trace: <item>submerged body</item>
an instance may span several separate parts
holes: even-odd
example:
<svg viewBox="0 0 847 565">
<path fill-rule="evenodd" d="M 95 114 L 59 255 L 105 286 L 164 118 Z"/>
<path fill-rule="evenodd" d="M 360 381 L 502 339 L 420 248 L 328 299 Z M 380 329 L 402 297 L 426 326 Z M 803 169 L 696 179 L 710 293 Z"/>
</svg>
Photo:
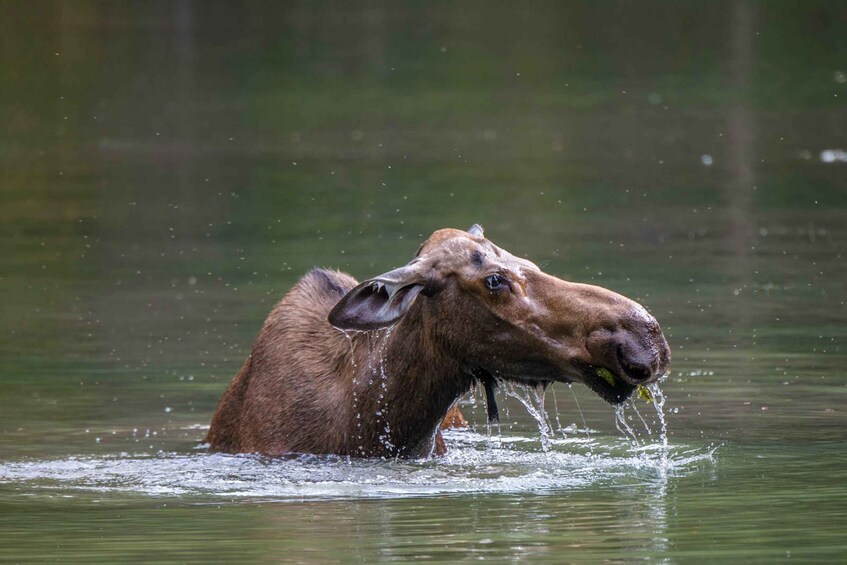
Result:
<svg viewBox="0 0 847 565">
<path fill-rule="evenodd" d="M 637 386 L 656 381 L 668 369 L 669 351 L 657 323 L 639 304 L 600 287 L 570 283 L 545 274 L 532 263 L 515 257 L 486 240 L 477 225 L 467 232 L 445 228 L 432 234 L 408 265 L 359 284 L 347 274 L 317 268 L 303 277 L 269 314 L 246 361 L 225 392 L 206 437 L 213 449 L 230 452 L 255 452 L 273 455 L 288 453 L 330 453 L 358 456 L 395 456 L 418 457 L 445 451 L 438 428 L 459 397 L 480 381 L 489 390 L 501 379 L 542 386 L 553 381 L 582 382 L 610 403 L 618 403 L 630 396 Z M 447 420 L 462 417 L 454 411 Z"/>
</svg>

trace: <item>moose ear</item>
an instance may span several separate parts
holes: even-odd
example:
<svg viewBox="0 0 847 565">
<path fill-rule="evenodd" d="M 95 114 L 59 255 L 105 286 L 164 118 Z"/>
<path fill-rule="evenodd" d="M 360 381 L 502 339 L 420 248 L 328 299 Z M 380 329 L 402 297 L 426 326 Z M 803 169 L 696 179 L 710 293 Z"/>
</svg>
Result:
<svg viewBox="0 0 847 565">
<path fill-rule="evenodd" d="M 483 228 L 480 224 L 473 224 L 467 231 L 470 235 L 476 237 L 480 237 L 480 238 L 484 237 Z"/>
<path fill-rule="evenodd" d="M 363 282 L 348 292 L 333 308 L 327 317 L 331 325 L 342 330 L 374 330 L 393 324 L 407 312 L 423 288 L 423 281 L 418 277 L 415 269 L 408 265 Z"/>
</svg>

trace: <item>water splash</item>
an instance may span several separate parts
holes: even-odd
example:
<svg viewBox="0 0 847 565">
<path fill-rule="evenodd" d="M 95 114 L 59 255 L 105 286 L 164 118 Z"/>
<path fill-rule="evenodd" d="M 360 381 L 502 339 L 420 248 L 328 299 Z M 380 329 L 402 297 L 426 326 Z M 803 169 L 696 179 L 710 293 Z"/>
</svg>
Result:
<svg viewBox="0 0 847 565">
<path fill-rule="evenodd" d="M 486 435 L 468 430 L 449 430 L 444 435 L 450 447 L 446 456 L 431 460 L 351 459 L 346 457 L 305 455 L 284 458 L 208 453 L 203 448 L 187 453 L 166 452 L 74 457 L 52 460 L 31 460 L 0 462 L 0 485 L 11 485 L 30 494 L 41 492 L 49 496 L 72 496 L 80 491 L 115 495 L 138 494 L 160 497 L 188 497 L 203 500 L 299 500 L 393 498 L 469 494 L 567 491 L 608 485 L 641 484 L 694 473 L 713 460 L 714 448 L 702 446 L 672 446 L 663 458 L 650 451 L 634 452 L 625 441 L 612 438 L 597 441 L 588 452 L 582 438 L 550 438 L 548 453 L 536 450 L 537 438 L 529 435 L 509 434 L 502 437 L 502 447 L 492 447 Z"/>
</svg>

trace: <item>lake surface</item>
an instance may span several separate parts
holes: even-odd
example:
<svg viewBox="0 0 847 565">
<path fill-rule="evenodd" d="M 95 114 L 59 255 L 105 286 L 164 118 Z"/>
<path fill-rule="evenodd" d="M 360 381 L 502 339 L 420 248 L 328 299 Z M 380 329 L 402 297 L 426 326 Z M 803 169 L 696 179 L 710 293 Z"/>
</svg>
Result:
<svg viewBox="0 0 847 565">
<path fill-rule="evenodd" d="M 834 562 L 847 560 L 847 261 L 847 43 L 843 40 L 844 3 L 556 3 L 490 8 L 472 4 L 250 4 L 249 8 L 186 1 L 168 4 L 8 3 L 0 20 L 0 460 L 0 561 L 269 561 L 292 562 L 460 561 L 591 562 Z M 605 286 L 642 302 L 662 323 L 673 353 L 672 371 L 663 384 L 668 445 L 662 448 L 655 409 L 639 400 L 627 409 L 637 442 L 618 431 L 613 410 L 584 387 L 554 385 L 544 400 L 554 434 L 545 452 L 536 422 L 517 400 L 500 393 L 502 426 L 488 429 L 479 392 L 462 401 L 472 428 L 448 433 L 449 455 L 428 461 L 360 461 L 329 457 L 278 459 L 210 454 L 201 442 L 220 395 L 242 362 L 267 311 L 302 274 L 315 265 L 341 268 L 362 279 L 404 264 L 432 230 L 479 222 L 499 245 L 563 278 Z"/>
</svg>

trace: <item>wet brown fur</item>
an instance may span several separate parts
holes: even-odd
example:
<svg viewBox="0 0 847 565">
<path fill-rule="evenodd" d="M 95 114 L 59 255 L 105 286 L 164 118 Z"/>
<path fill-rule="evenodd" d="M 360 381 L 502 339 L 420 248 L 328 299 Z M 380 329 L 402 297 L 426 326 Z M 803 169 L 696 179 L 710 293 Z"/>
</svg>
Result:
<svg viewBox="0 0 847 565">
<path fill-rule="evenodd" d="M 471 385 L 468 376 L 451 387 L 438 389 L 418 367 L 431 353 L 417 351 L 416 334 L 395 341 L 398 355 L 372 356 L 370 351 L 391 336 L 389 330 L 345 333 L 330 326 L 327 319 L 330 310 L 344 294 L 357 285 L 355 279 L 341 272 L 315 269 L 301 279 L 270 313 L 259 333 L 251 353 L 221 399 L 206 440 L 214 450 L 234 453 L 255 452 L 273 455 L 288 453 L 331 453 L 368 456 L 425 455 L 434 448 L 436 455 L 444 452 L 444 442 L 435 426 L 444 418 L 447 427 L 464 425 L 464 420 L 453 402 Z M 387 389 L 383 391 L 379 366 L 381 360 L 385 375 L 406 374 L 401 387 L 392 386 L 396 379 L 386 383 Z M 378 435 L 398 437 L 406 438 L 392 449 Z M 450 364 L 434 359 L 431 366 L 456 371 Z"/>
</svg>

